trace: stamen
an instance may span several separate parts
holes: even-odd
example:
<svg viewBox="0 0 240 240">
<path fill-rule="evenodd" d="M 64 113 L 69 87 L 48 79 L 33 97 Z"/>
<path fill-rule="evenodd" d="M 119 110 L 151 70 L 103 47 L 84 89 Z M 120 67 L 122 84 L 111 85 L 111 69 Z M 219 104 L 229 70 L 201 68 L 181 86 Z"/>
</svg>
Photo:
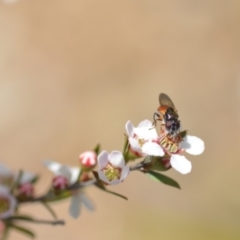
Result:
<svg viewBox="0 0 240 240">
<path fill-rule="evenodd" d="M 121 169 L 113 167 L 109 162 L 108 164 L 103 170 L 104 173 L 108 180 L 111 181 L 120 179 L 121 173 Z"/>
</svg>

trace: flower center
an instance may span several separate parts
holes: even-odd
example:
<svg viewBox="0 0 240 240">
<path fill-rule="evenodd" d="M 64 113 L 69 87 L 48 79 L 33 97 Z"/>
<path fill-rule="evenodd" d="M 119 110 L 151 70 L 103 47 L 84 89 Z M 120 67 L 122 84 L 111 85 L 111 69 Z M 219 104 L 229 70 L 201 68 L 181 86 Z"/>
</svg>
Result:
<svg viewBox="0 0 240 240">
<path fill-rule="evenodd" d="M 139 146 L 142 147 L 146 141 L 144 139 L 140 139 L 139 137 L 138 142 Z"/>
<path fill-rule="evenodd" d="M 109 162 L 106 167 L 103 170 L 104 173 L 108 180 L 111 181 L 120 179 L 121 173 L 121 169 L 113 167 Z"/>
<path fill-rule="evenodd" d="M 0 213 L 7 212 L 5 211 L 9 210 L 10 206 L 9 199 L 5 198 L 1 198 L 0 201 Z"/>
</svg>

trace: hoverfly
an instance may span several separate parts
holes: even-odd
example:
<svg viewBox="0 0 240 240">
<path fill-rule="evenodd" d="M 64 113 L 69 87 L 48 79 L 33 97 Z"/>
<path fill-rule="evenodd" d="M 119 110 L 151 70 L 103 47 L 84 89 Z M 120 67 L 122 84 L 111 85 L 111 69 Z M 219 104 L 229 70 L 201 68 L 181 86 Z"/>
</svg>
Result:
<svg viewBox="0 0 240 240">
<path fill-rule="evenodd" d="M 177 113 L 177 111 L 172 101 L 169 97 L 169 96 L 163 93 L 160 93 L 159 96 L 159 101 L 160 105 L 158 108 L 157 112 L 154 113 L 153 118 L 153 126 L 156 126 L 156 121 L 160 121 L 162 122 L 161 127 L 162 125 L 161 129 L 163 132 L 167 132 L 170 136 L 175 136 L 179 134 L 180 130 L 180 120 L 178 119 L 179 117 Z"/>
</svg>

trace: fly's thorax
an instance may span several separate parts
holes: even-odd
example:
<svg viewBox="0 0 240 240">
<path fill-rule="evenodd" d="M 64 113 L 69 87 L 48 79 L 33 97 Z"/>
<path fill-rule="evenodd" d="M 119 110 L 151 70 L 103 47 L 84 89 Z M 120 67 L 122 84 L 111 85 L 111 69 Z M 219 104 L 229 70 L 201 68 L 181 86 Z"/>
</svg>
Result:
<svg viewBox="0 0 240 240">
<path fill-rule="evenodd" d="M 166 121 L 165 125 L 167 130 L 171 135 L 175 135 L 179 134 L 180 128 L 180 121 L 177 119 L 174 119 Z"/>
<path fill-rule="evenodd" d="M 170 120 L 166 121 L 167 122 L 161 124 L 161 126 L 160 130 L 161 134 L 165 134 L 163 133 L 170 135 L 172 137 L 177 137 L 175 136 L 179 135 L 181 126 L 180 125 L 180 121 L 178 120 Z"/>
<path fill-rule="evenodd" d="M 163 120 L 165 120 L 164 117 L 166 113 L 168 108 L 170 107 L 166 106 L 159 106 L 157 110 L 160 116 L 159 120 L 165 121 Z"/>
<path fill-rule="evenodd" d="M 161 121 L 163 126 L 164 126 L 166 132 L 167 132 L 171 135 L 175 135 L 179 133 L 180 129 L 180 122 L 178 118 L 179 117 L 176 111 L 176 110 L 171 107 L 161 105 L 158 109 L 159 117 L 158 119 L 154 119 L 154 121 L 159 120 Z"/>
<path fill-rule="evenodd" d="M 165 112 L 164 117 L 165 115 L 165 120 L 168 121 L 166 120 L 178 119 L 178 117 L 179 117 L 177 113 L 172 107 L 168 107 Z"/>
</svg>

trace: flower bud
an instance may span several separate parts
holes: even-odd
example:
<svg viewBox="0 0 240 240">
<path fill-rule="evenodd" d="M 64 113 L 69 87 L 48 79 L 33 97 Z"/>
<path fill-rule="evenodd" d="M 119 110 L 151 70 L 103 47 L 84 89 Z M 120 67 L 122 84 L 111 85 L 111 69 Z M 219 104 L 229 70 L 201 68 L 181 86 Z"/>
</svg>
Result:
<svg viewBox="0 0 240 240">
<path fill-rule="evenodd" d="M 79 160 L 80 164 L 83 171 L 89 171 L 91 170 L 96 166 L 97 162 L 97 156 L 95 152 L 91 151 L 87 151 L 85 152 L 81 154 L 80 153 Z"/>
<path fill-rule="evenodd" d="M 32 183 L 24 183 L 20 185 L 19 184 L 18 190 L 18 194 L 21 196 L 28 197 L 32 197 L 34 193 L 34 187 Z"/>
<path fill-rule="evenodd" d="M 52 185 L 55 190 L 65 190 L 68 186 L 69 184 L 68 179 L 63 176 L 59 175 L 59 176 L 54 177 L 52 181 Z"/>
</svg>

